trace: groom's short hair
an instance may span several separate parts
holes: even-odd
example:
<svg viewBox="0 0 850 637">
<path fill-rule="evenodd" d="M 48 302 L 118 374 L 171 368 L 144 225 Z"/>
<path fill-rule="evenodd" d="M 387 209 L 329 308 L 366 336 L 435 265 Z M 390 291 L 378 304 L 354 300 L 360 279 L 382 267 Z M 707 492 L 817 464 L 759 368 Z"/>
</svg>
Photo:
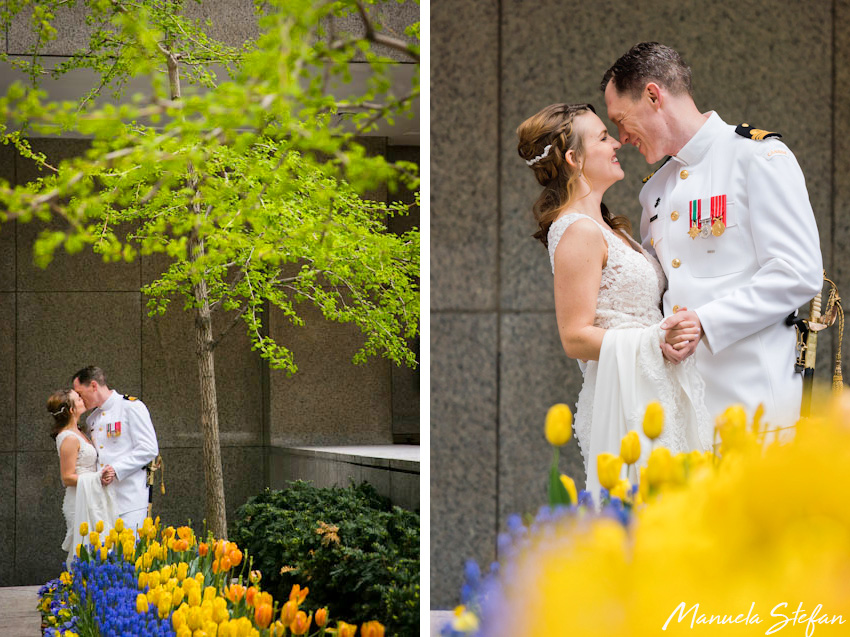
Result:
<svg viewBox="0 0 850 637">
<path fill-rule="evenodd" d="M 609 82 L 613 82 L 618 94 L 626 94 L 634 100 L 640 97 L 647 83 L 654 82 L 662 86 L 675 95 L 692 94 L 691 69 L 685 63 L 677 51 L 665 45 L 655 42 L 642 42 L 635 45 L 615 62 L 604 74 L 600 87 L 604 93 Z"/>
<path fill-rule="evenodd" d="M 87 385 L 94 381 L 103 386 L 107 386 L 106 379 L 103 371 L 100 367 L 90 365 L 82 369 L 75 373 L 71 380 L 72 384 L 74 380 L 78 381 L 81 385 Z"/>
</svg>

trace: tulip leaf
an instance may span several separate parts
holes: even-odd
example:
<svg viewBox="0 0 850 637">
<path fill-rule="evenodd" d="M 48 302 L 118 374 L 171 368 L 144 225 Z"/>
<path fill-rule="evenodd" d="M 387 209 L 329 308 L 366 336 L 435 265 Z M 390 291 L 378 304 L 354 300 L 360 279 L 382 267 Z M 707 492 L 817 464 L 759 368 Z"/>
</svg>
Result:
<svg viewBox="0 0 850 637">
<path fill-rule="evenodd" d="M 560 474 L 556 463 L 553 464 L 550 470 L 549 483 L 549 506 L 553 507 L 561 505 L 568 506 L 572 504 L 570 496 L 560 479 Z"/>
</svg>

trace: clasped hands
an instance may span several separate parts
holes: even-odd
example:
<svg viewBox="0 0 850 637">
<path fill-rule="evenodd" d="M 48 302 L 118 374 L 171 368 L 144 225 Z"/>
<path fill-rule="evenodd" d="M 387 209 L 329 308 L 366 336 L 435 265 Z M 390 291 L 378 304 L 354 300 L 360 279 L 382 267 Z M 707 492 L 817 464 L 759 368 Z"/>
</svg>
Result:
<svg viewBox="0 0 850 637">
<path fill-rule="evenodd" d="M 116 474 L 114 468 L 109 465 L 105 465 L 101 474 L 101 482 L 104 487 L 111 483 L 116 478 Z"/>
<path fill-rule="evenodd" d="M 665 340 L 661 345 L 662 353 L 665 359 L 675 364 L 680 363 L 694 353 L 702 335 L 702 328 L 699 318 L 695 312 L 682 307 L 672 316 L 665 318 L 660 325 L 665 331 Z"/>
</svg>

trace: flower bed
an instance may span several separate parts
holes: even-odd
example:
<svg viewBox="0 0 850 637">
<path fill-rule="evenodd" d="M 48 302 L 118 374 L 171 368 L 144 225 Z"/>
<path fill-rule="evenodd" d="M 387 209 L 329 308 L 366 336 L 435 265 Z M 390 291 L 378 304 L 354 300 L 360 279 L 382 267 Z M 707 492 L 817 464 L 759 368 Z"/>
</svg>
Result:
<svg viewBox="0 0 850 637">
<path fill-rule="evenodd" d="M 137 537 L 118 520 L 116 528 L 105 533 L 101 523 L 90 534 L 84 523 L 79 530 L 88 543 L 79 546 L 70 570 L 44 585 L 39 592 L 44 634 L 48 637 L 88 637 L 112 635 L 198 637 L 208 636 L 229 637 L 272 637 L 295 635 L 354 637 L 358 627 L 339 620 L 330 628 L 327 608 L 310 612 L 302 608 L 309 590 L 294 585 L 287 601 L 279 606 L 261 586 L 262 573 L 250 569 L 250 561 L 235 543 L 210 538 L 198 543 L 190 527 L 161 527 L 158 518 L 155 522 L 147 518 Z M 383 637 L 384 629 L 380 623 L 372 621 L 360 625 L 361 637 Z"/>
<path fill-rule="evenodd" d="M 749 424 L 742 408 L 731 408 L 717 421 L 718 454 L 671 454 L 664 448 L 653 449 L 639 485 L 624 485 L 610 458 L 600 464 L 600 480 L 610 488 L 601 492 L 602 506 L 598 511 L 586 493 L 571 496 L 565 483 L 562 493 L 550 479 L 550 499 L 566 498 L 568 504 L 544 507 L 531 522 L 512 515 L 499 539 L 499 560 L 484 574 L 474 562 L 467 564 L 460 605 L 443 635 L 493 637 L 512 635 L 583 635 L 734 634 L 845 634 L 850 628 L 850 512 L 844 500 L 850 474 L 850 403 L 837 402 L 827 416 L 799 422 L 791 442 L 766 441 L 758 414 Z M 628 444 L 624 444 L 625 456 L 634 457 Z"/>
</svg>

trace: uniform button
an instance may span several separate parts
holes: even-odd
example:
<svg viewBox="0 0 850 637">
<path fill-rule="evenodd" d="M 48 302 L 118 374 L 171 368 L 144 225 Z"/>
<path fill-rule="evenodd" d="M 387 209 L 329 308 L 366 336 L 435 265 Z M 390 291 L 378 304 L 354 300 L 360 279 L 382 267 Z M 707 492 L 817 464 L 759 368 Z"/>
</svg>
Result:
<svg viewBox="0 0 850 637">
<path fill-rule="evenodd" d="M 100 447 L 102 450 L 103 446 L 104 445 L 100 445 L 99 449 Z"/>
<path fill-rule="evenodd" d="M 673 313 L 674 313 L 678 312 L 679 308 L 679 306 L 678 305 L 674 305 L 672 309 Z"/>
<path fill-rule="evenodd" d="M 687 178 L 689 175 L 688 171 L 687 170 L 683 170 L 680 172 L 680 176 L 682 180 L 687 179 Z"/>
<path fill-rule="evenodd" d="M 651 239 L 650 243 L 652 244 L 650 245 L 654 247 L 654 239 Z"/>
<path fill-rule="evenodd" d="M 671 214 L 671 220 L 673 221 L 677 221 L 679 217 L 679 212 L 674 210 Z"/>
<path fill-rule="evenodd" d="M 678 258 L 674 258 L 672 261 L 672 265 L 675 269 L 676 268 L 680 267 L 681 263 L 681 262 Z"/>
</svg>

